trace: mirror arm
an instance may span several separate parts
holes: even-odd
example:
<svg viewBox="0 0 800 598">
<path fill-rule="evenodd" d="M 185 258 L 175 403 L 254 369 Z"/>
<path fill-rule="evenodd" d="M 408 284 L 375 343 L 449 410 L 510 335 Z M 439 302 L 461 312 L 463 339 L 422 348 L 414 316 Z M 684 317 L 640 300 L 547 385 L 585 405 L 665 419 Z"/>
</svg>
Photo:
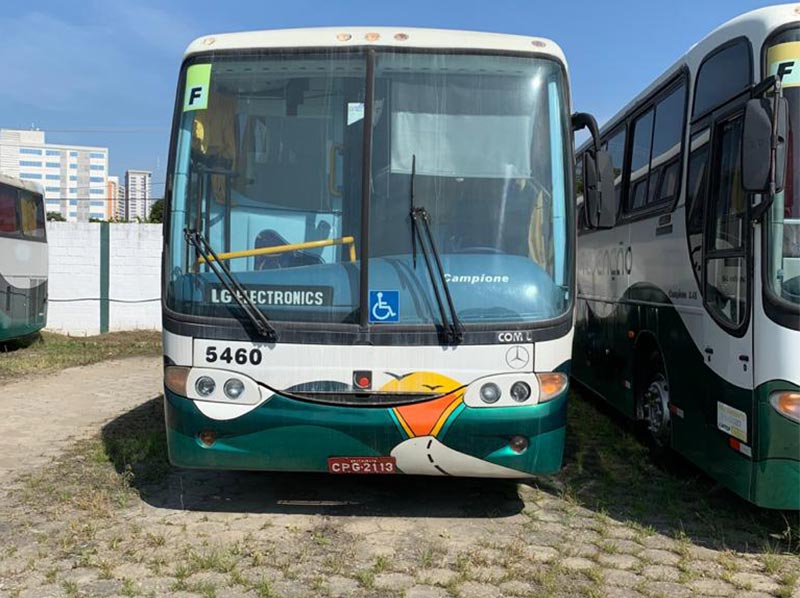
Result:
<svg viewBox="0 0 800 598">
<path fill-rule="evenodd" d="M 596 120 L 593 115 L 583 112 L 578 112 L 571 115 L 571 120 L 573 131 L 576 132 L 584 128 L 588 128 L 592 137 L 595 152 L 599 151 L 600 147 L 600 139 L 599 128 Z"/>
<path fill-rule="evenodd" d="M 777 167 L 778 133 L 778 115 L 780 99 L 782 96 L 782 79 L 772 75 L 753 88 L 753 96 L 761 96 L 774 87 L 774 94 L 772 102 L 773 108 L 772 129 L 770 151 L 770 187 L 768 195 L 762 198 L 761 202 L 752 209 L 751 218 L 754 223 L 760 223 L 763 219 L 767 211 L 771 206 L 777 193 L 776 171 Z"/>
<path fill-rule="evenodd" d="M 764 96 L 769 90 L 775 86 L 778 81 L 775 75 L 771 75 L 752 87 L 751 92 L 751 98 L 759 98 Z"/>
<path fill-rule="evenodd" d="M 775 92 L 773 98 L 773 108 L 772 129 L 770 159 L 770 203 L 777 192 L 777 182 L 776 177 L 778 142 L 779 144 L 778 133 L 778 128 L 780 101 L 782 97 L 782 79 L 773 75 Z"/>
<path fill-rule="evenodd" d="M 751 216 L 751 221 L 754 223 L 760 223 L 768 209 L 770 208 L 773 202 L 773 196 L 768 197 L 770 198 L 765 198 L 758 204 L 752 209 Z"/>
</svg>

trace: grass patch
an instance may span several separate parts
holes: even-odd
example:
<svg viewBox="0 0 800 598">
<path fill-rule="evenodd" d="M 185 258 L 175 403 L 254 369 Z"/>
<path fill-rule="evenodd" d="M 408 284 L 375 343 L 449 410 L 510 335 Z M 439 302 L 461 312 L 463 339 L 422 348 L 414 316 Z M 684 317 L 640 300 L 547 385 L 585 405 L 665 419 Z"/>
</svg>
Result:
<svg viewBox="0 0 800 598">
<path fill-rule="evenodd" d="M 127 413 L 104 427 L 101 434 L 91 438 L 80 440 L 51 464 L 21 477 L 19 487 L 14 491 L 20 503 L 51 518 L 58 518 L 67 513 L 101 519 L 109 518 L 117 509 L 127 507 L 143 488 L 161 481 L 169 471 L 163 416 L 162 397 L 150 401 Z M 165 544 L 163 536 L 151 534 L 144 539 L 151 548 Z M 115 543 L 112 539 L 110 543 L 113 549 Z M 83 534 L 92 531 L 88 527 Z M 78 537 L 73 531 L 72 538 Z"/>
<path fill-rule="evenodd" d="M 0 343 L 0 382 L 8 381 L 26 375 L 40 375 L 57 371 L 65 368 L 90 364 L 112 359 L 139 356 L 157 356 L 161 354 L 161 333 L 154 331 L 126 331 L 86 337 L 75 337 L 43 332 L 31 340 Z"/>
<path fill-rule="evenodd" d="M 570 502 L 598 512 L 594 529 L 602 538 L 606 535 L 601 514 L 608 513 L 609 518 L 627 523 L 633 530 L 635 539 L 642 541 L 658 532 L 684 541 L 725 550 L 750 551 L 769 542 L 775 552 L 800 554 L 800 528 L 797 515 L 757 508 L 727 491 L 719 490 L 712 479 L 676 454 L 655 455 L 632 425 L 599 400 L 573 392 L 570 398 L 567 423 L 565 467 L 556 477 L 561 488 L 567 488 Z M 608 544 L 598 542 L 598 547 L 608 552 Z"/>
<path fill-rule="evenodd" d="M 371 569 L 362 569 L 356 573 L 355 578 L 365 589 L 370 590 L 374 588 L 375 576 L 375 572 Z"/>
<path fill-rule="evenodd" d="M 262 578 L 253 588 L 256 594 L 260 598 L 275 598 L 276 596 L 270 584 L 267 580 Z"/>
</svg>

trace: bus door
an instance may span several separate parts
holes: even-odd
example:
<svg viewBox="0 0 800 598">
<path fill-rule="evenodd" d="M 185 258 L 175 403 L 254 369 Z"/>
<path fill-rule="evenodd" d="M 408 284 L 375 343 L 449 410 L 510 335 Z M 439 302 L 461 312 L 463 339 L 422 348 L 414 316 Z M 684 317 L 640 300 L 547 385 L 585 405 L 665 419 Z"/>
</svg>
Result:
<svg viewBox="0 0 800 598">
<path fill-rule="evenodd" d="M 718 479 L 736 486 L 748 485 L 751 470 L 749 456 L 754 431 L 752 331 L 750 314 L 752 306 L 752 229 L 749 223 L 749 197 L 742 187 L 741 152 L 745 95 L 712 114 L 708 122 L 710 129 L 710 154 L 709 185 L 706 197 L 702 252 L 702 291 L 706 316 L 703 327 L 702 355 L 705 361 L 702 408 L 707 430 L 705 452 L 708 467 L 714 470 Z"/>
</svg>

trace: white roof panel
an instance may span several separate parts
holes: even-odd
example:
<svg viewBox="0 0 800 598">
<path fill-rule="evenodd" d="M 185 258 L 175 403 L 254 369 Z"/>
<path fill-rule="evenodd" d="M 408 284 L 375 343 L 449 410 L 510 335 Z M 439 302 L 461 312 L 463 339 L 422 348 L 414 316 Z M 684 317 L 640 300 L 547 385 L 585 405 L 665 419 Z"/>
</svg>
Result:
<svg viewBox="0 0 800 598">
<path fill-rule="evenodd" d="M 194 40 L 187 48 L 184 57 L 215 51 L 278 48 L 331 48 L 368 46 L 460 50 L 487 50 L 550 55 L 566 65 L 566 60 L 562 49 L 553 41 L 545 38 L 484 32 L 396 27 L 327 27 L 257 31 L 208 35 Z M 379 36 L 373 41 L 367 41 L 367 33 Z"/>
<path fill-rule="evenodd" d="M 0 183 L 39 194 L 44 194 L 44 189 L 42 185 L 33 181 L 24 180 L 4 174 L 0 174 Z"/>
</svg>

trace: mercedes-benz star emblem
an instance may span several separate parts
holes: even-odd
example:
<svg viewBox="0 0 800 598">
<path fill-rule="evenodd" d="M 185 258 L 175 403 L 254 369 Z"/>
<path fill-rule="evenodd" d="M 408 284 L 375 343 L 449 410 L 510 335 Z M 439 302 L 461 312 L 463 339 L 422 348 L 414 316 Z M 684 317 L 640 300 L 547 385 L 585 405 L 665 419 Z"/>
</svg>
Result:
<svg viewBox="0 0 800 598">
<path fill-rule="evenodd" d="M 528 351 L 524 346 L 516 345 L 509 348 L 505 355 L 507 366 L 518 370 L 523 368 L 528 365 L 530 359 L 530 355 Z"/>
</svg>

